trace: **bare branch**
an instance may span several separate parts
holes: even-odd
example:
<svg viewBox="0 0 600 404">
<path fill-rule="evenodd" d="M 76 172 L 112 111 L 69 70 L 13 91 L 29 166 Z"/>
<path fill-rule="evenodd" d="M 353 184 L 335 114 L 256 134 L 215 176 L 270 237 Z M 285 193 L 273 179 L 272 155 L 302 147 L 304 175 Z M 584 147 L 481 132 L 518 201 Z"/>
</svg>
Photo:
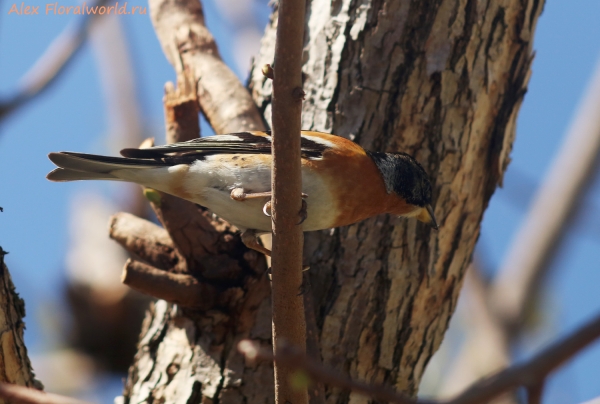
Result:
<svg viewBox="0 0 600 404">
<path fill-rule="evenodd" d="M 200 137 L 199 115 L 196 83 L 193 74 L 189 69 L 186 69 L 177 75 L 178 82 L 176 89 L 171 82 L 166 83 L 163 101 L 165 112 L 165 119 L 167 139 L 167 143 L 174 143 L 189 140 Z"/>
<path fill-rule="evenodd" d="M 273 321 L 273 348 L 276 353 L 283 342 L 297 347 L 303 355 L 306 351 L 306 328 L 304 303 L 301 295 L 302 271 L 303 234 L 298 213 L 302 210 L 302 189 L 300 143 L 302 99 L 304 93 L 302 89 L 302 50 L 304 39 L 304 19 L 306 11 L 305 0 L 280 0 L 279 7 L 275 52 L 275 66 L 273 82 L 273 113 L 272 117 L 273 133 L 272 149 L 273 161 L 271 177 L 273 230 L 272 245 L 272 299 Z M 307 389 L 292 386 L 294 368 L 288 363 L 279 363 L 275 362 L 275 402 L 279 404 L 290 402 L 301 404 L 308 403 Z"/>
<path fill-rule="evenodd" d="M 249 360 L 273 360 L 277 362 L 285 363 L 297 370 L 304 370 L 312 379 L 337 387 L 354 391 L 379 400 L 402 404 L 479 404 L 486 403 L 503 393 L 513 390 L 521 386 L 525 386 L 533 393 L 532 398 L 541 394 L 541 389 L 545 377 L 600 336 L 600 314 L 589 322 L 568 336 L 550 345 L 525 363 L 512 366 L 491 376 L 481 379 L 455 398 L 448 400 L 417 400 L 396 392 L 386 386 L 378 386 L 352 380 L 334 370 L 307 358 L 300 350 L 288 345 L 283 346 L 278 349 L 275 355 L 268 350 L 249 340 L 244 340 L 238 345 L 238 349 Z"/>
<path fill-rule="evenodd" d="M 17 385 L 4 383 L 0 383 L 0 397 L 7 400 L 12 403 L 17 404 L 89 404 L 89 403 L 64 396 L 48 393 L 35 389 Z"/>
<path fill-rule="evenodd" d="M 121 212 L 112 216 L 109 221 L 109 236 L 123 246 L 126 250 L 150 264 L 160 269 L 165 270 L 171 269 L 185 262 L 175 248 L 171 239 L 167 231 L 151 222 L 128 213 Z"/>
<path fill-rule="evenodd" d="M 170 195 L 155 191 L 159 202 L 152 201 L 152 206 L 161 222 L 171 237 L 178 251 L 186 260 L 188 265 L 187 270 L 192 271 L 198 270 L 196 263 L 205 257 L 227 251 L 231 251 L 240 245 L 233 236 L 237 229 L 221 219 L 214 218 L 209 212 L 202 209 L 192 203 Z"/>
<path fill-rule="evenodd" d="M 153 24 L 166 56 L 174 67 L 178 75 L 187 68 L 192 72 L 197 81 L 197 90 L 200 107 L 216 133 L 228 133 L 243 130 L 264 130 L 264 124 L 255 104 L 247 91 L 232 71 L 225 65 L 220 56 L 214 39 L 205 26 L 202 5 L 198 0 L 149 0 L 150 12 Z"/>
<path fill-rule="evenodd" d="M 544 380 L 546 376 L 600 336 L 600 316 L 598 316 L 568 336 L 552 344 L 540 352 L 527 362 L 522 364 L 513 366 L 475 383 L 471 387 L 454 399 L 450 400 L 447 404 L 473 404 L 486 402 L 503 392 L 511 390 L 519 386 L 534 386 Z"/>
<path fill-rule="evenodd" d="M 26 74 L 21 81 L 20 87 L 15 94 L 4 100 L 0 100 L 0 119 L 4 118 L 11 113 L 35 97 L 40 94 L 56 81 L 81 48 L 87 37 L 90 25 L 99 15 L 85 13 L 78 21 L 65 29 L 50 45 L 46 51 Z M 105 5 L 110 0 L 98 0 L 92 7 Z"/>
<path fill-rule="evenodd" d="M 199 281 L 191 275 L 181 274 L 176 274 L 154 268 L 141 262 L 129 259 L 124 266 L 122 278 L 123 283 L 140 292 L 163 300 L 181 305 L 183 307 L 189 307 L 204 310 L 211 308 L 214 304 L 217 292 L 213 286 Z"/>
</svg>

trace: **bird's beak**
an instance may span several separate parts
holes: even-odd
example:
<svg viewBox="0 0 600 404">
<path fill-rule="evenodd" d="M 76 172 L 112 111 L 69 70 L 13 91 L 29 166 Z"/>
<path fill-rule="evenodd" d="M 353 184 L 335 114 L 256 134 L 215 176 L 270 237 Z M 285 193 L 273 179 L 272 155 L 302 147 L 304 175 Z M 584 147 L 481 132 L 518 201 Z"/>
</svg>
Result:
<svg viewBox="0 0 600 404">
<path fill-rule="evenodd" d="M 436 220 L 432 206 L 428 204 L 423 208 L 421 208 L 421 212 L 415 217 L 420 221 L 428 224 L 437 231 L 439 227 Z"/>
</svg>

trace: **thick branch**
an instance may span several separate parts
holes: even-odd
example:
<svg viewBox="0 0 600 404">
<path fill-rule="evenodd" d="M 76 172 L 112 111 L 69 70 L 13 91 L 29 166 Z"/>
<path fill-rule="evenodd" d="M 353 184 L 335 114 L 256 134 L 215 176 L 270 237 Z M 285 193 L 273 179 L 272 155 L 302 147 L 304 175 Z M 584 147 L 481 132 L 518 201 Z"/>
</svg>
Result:
<svg viewBox="0 0 600 404">
<path fill-rule="evenodd" d="M 0 397 L 9 400 L 10 403 L 17 404 L 89 404 L 89 403 L 64 396 L 48 393 L 34 389 L 16 385 L 4 383 L 0 383 Z"/>
<path fill-rule="evenodd" d="M 197 206 L 192 203 L 168 194 L 156 192 L 159 199 L 158 202 L 152 201 L 152 206 L 161 222 L 172 238 L 178 250 L 188 261 L 188 270 L 195 271 L 195 265 L 193 262 L 205 256 L 217 253 L 222 236 L 217 227 L 217 222 L 212 220 L 209 214 L 203 211 Z M 228 227 L 223 221 L 222 230 Z"/>
<path fill-rule="evenodd" d="M 166 56 L 178 73 L 189 67 L 197 80 L 197 90 L 200 107 L 216 133 L 226 133 L 244 130 L 263 130 L 264 125 L 256 107 L 249 94 L 232 71 L 224 63 L 219 54 L 214 39 L 205 26 L 202 5 L 198 0 L 150 0 L 149 4 L 153 24 Z"/>
<path fill-rule="evenodd" d="M 169 302 L 178 304 L 184 307 L 189 307 L 204 310 L 211 308 L 215 302 L 217 291 L 213 286 L 199 281 L 195 278 L 189 275 L 181 274 L 176 274 L 154 268 L 141 262 L 129 259 L 124 266 L 122 278 L 123 283 L 140 292 Z"/>
<path fill-rule="evenodd" d="M 279 4 L 278 24 L 275 53 L 275 67 L 273 85 L 273 122 L 272 213 L 273 220 L 272 281 L 273 334 L 273 348 L 276 352 L 282 343 L 291 343 L 305 353 L 306 345 L 306 328 L 303 299 L 299 294 L 302 283 L 302 261 L 303 239 L 302 228 L 299 224 L 299 213 L 302 207 L 302 188 L 300 150 L 301 112 L 303 95 L 301 73 L 304 30 L 305 0 L 282 0 Z M 293 368 L 287 363 L 275 363 L 275 401 L 279 404 L 289 403 L 308 403 L 307 390 L 292 386 Z"/>
<path fill-rule="evenodd" d="M 166 127 L 167 143 L 174 143 L 193 139 L 200 136 L 198 101 L 196 83 L 193 74 L 188 68 L 182 72 L 177 74 L 178 81 L 176 89 L 172 82 L 167 82 L 165 86 L 165 93 L 163 101 L 165 112 L 165 121 Z"/>
<path fill-rule="evenodd" d="M 175 248 L 171 239 L 167 231 L 151 222 L 128 213 L 121 212 L 112 216 L 109 221 L 109 236 L 123 246 L 126 250 L 150 264 L 160 269 L 165 270 L 171 269 L 182 264 L 183 260 Z"/>
</svg>

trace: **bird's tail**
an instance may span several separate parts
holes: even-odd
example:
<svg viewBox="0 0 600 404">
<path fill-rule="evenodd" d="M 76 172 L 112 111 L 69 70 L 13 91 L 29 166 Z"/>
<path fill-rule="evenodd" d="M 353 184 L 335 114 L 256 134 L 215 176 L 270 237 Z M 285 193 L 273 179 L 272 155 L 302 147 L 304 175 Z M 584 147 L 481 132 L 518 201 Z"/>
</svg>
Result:
<svg viewBox="0 0 600 404">
<path fill-rule="evenodd" d="M 145 159 L 113 157 L 71 152 L 61 152 L 57 153 L 50 153 L 48 157 L 58 168 L 54 170 L 47 175 L 48 180 L 56 182 L 60 182 L 82 180 L 123 180 L 111 174 L 113 171 L 123 169 L 152 168 L 165 166 L 165 162 Z"/>
</svg>

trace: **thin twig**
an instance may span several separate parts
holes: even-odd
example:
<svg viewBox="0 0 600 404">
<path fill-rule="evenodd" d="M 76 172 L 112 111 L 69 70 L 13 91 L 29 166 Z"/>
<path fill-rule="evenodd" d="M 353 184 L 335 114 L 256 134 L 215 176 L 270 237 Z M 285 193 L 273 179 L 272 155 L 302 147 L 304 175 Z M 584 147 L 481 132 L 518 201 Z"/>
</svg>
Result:
<svg viewBox="0 0 600 404">
<path fill-rule="evenodd" d="M 25 75 L 21 81 L 20 87 L 15 94 L 4 100 L 0 100 L 0 120 L 40 94 L 56 81 L 81 48 L 88 35 L 90 25 L 99 15 L 86 13 L 73 24 L 66 28 L 50 45 L 45 52 Z M 106 4 L 111 0 L 98 0 L 92 7 L 101 6 Z"/>
<path fill-rule="evenodd" d="M 12 403 L 17 404 L 88 404 L 90 403 L 78 400 L 69 397 L 45 392 L 28 387 L 0 382 L 0 397 L 7 400 Z"/>
<path fill-rule="evenodd" d="M 303 370 L 314 380 L 337 387 L 354 391 L 379 400 L 400 404 L 479 404 L 486 403 L 502 394 L 523 386 L 542 392 L 537 386 L 541 386 L 547 375 L 597 339 L 600 335 L 600 314 L 586 324 L 568 336 L 555 342 L 537 354 L 525 363 L 514 365 L 493 375 L 479 380 L 453 399 L 447 400 L 439 400 L 415 399 L 394 391 L 386 386 L 379 386 L 353 380 L 332 369 L 307 358 L 302 352 L 290 346 L 283 346 L 274 354 L 270 351 L 249 340 L 242 341 L 238 346 L 239 351 L 250 360 L 272 360 L 276 362 L 285 363 L 297 370 Z"/>
<path fill-rule="evenodd" d="M 272 177 L 272 214 L 273 220 L 272 281 L 273 339 L 273 348 L 276 352 L 283 342 L 292 344 L 305 355 L 306 349 L 306 326 L 303 299 L 300 295 L 302 280 L 302 261 L 303 239 L 302 228 L 299 224 L 299 213 L 302 207 L 302 191 L 300 141 L 302 101 L 303 97 L 301 72 L 304 35 L 305 0 L 281 0 L 279 4 L 275 51 L 275 66 L 273 82 L 273 110 L 272 119 L 273 133 L 272 152 L 273 156 Z M 294 376 L 293 367 L 286 363 L 275 363 L 275 403 L 280 404 L 289 402 L 299 404 L 308 403 L 307 388 L 293 387 L 291 382 Z"/>
<path fill-rule="evenodd" d="M 502 393 L 521 386 L 531 386 L 545 379 L 545 377 L 600 336 L 600 314 L 583 326 L 568 336 L 550 345 L 525 363 L 512 366 L 489 377 L 480 380 L 455 398 L 446 402 L 446 404 L 473 404 L 487 402 Z"/>
</svg>

